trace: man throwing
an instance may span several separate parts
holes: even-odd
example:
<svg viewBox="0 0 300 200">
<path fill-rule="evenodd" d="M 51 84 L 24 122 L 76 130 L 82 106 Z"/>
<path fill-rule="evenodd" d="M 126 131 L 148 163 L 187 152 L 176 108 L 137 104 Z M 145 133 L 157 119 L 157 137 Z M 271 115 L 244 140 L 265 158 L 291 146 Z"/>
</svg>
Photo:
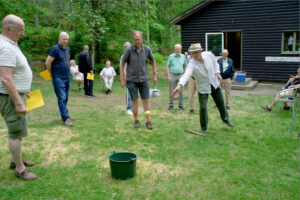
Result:
<svg viewBox="0 0 300 200">
<path fill-rule="evenodd" d="M 203 50 L 200 43 L 195 43 L 190 46 L 189 50 L 191 53 L 193 58 L 189 63 L 186 71 L 182 77 L 181 77 L 178 85 L 175 89 L 172 94 L 174 96 L 178 94 L 179 92 L 187 82 L 192 75 L 195 79 L 196 85 L 198 93 L 198 97 L 200 106 L 200 117 L 201 133 L 206 133 L 208 122 L 207 104 L 208 96 L 210 93 L 212 97 L 217 106 L 220 113 L 221 118 L 224 123 L 230 127 L 233 127 L 233 124 L 229 121 L 229 117 L 224 104 L 224 100 L 222 95 L 222 91 L 219 83 L 222 78 L 220 75 L 219 66 L 215 57 L 211 52 L 203 52 Z"/>
<path fill-rule="evenodd" d="M 157 80 L 156 63 L 150 48 L 142 43 L 143 37 L 141 31 L 134 31 L 132 35 L 134 44 L 128 47 L 125 51 L 123 55 L 121 64 L 120 69 L 120 80 L 122 88 L 126 87 L 125 86 L 125 81 L 131 97 L 132 99 L 132 109 L 134 117 L 134 127 L 139 129 L 140 123 L 138 117 L 138 91 L 139 91 L 147 118 L 146 126 L 149 130 L 153 129 L 150 119 L 149 90 L 148 78 L 147 69 L 147 58 L 152 62 L 153 76 L 153 83 L 155 84 Z M 124 74 L 124 67 L 127 62 L 126 81 Z"/>
</svg>

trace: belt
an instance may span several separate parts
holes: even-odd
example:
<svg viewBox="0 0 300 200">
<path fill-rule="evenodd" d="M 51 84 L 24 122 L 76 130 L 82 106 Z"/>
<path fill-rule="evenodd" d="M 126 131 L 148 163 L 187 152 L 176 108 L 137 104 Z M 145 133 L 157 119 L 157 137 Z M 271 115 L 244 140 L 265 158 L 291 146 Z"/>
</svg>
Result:
<svg viewBox="0 0 300 200">
<path fill-rule="evenodd" d="M 176 73 L 171 73 L 171 74 L 176 76 L 184 74 L 185 73 L 181 73 L 175 74 Z"/>
</svg>

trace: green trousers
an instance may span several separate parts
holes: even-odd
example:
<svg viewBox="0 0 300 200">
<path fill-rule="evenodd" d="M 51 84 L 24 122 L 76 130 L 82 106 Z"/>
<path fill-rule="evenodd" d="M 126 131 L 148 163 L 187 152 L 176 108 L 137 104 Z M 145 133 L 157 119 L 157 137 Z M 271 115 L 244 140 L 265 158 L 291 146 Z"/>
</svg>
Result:
<svg viewBox="0 0 300 200">
<path fill-rule="evenodd" d="M 227 111 L 225 107 L 225 105 L 223 97 L 221 88 L 219 86 L 216 90 L 211 84 L 211 95 L 219 111 L 221 119 L 225 122 L 227 122 L 229 119 Z M 208 124 L 208 120 L 207 103 L 209 94 L 202 94 L 198 92 L 198 96 L 200 107 L 200 120 L 201 130 L 206 131 L 207 129 Z"/>
</svg>

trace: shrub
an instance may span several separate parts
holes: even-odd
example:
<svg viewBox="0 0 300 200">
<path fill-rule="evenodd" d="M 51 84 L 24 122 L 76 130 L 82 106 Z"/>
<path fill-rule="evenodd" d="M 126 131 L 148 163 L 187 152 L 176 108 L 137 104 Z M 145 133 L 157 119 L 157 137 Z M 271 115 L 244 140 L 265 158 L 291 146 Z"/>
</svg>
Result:
<svg viewBox="0 0 300 200">
<path fill-rule="evenodd" d="M 161 64 L 162 63 L 164 62 L 164 56 L 158 53 L 154 53 L 154 57 L 156 62 Z"/>
</svg>

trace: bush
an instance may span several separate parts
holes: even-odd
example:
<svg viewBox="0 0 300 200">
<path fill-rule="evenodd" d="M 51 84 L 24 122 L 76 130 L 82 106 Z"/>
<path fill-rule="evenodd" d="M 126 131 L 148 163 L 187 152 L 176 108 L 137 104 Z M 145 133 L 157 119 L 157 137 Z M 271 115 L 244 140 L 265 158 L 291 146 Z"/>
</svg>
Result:
<svg viewBox="0 0 300 200">
<path fill-rule="evenodd" d="M 164 56 L 158 53 L 154 53 L 154 57 L 156 62 L 161 64 L 162 63 L 164 62 Z"/>
</svg>

